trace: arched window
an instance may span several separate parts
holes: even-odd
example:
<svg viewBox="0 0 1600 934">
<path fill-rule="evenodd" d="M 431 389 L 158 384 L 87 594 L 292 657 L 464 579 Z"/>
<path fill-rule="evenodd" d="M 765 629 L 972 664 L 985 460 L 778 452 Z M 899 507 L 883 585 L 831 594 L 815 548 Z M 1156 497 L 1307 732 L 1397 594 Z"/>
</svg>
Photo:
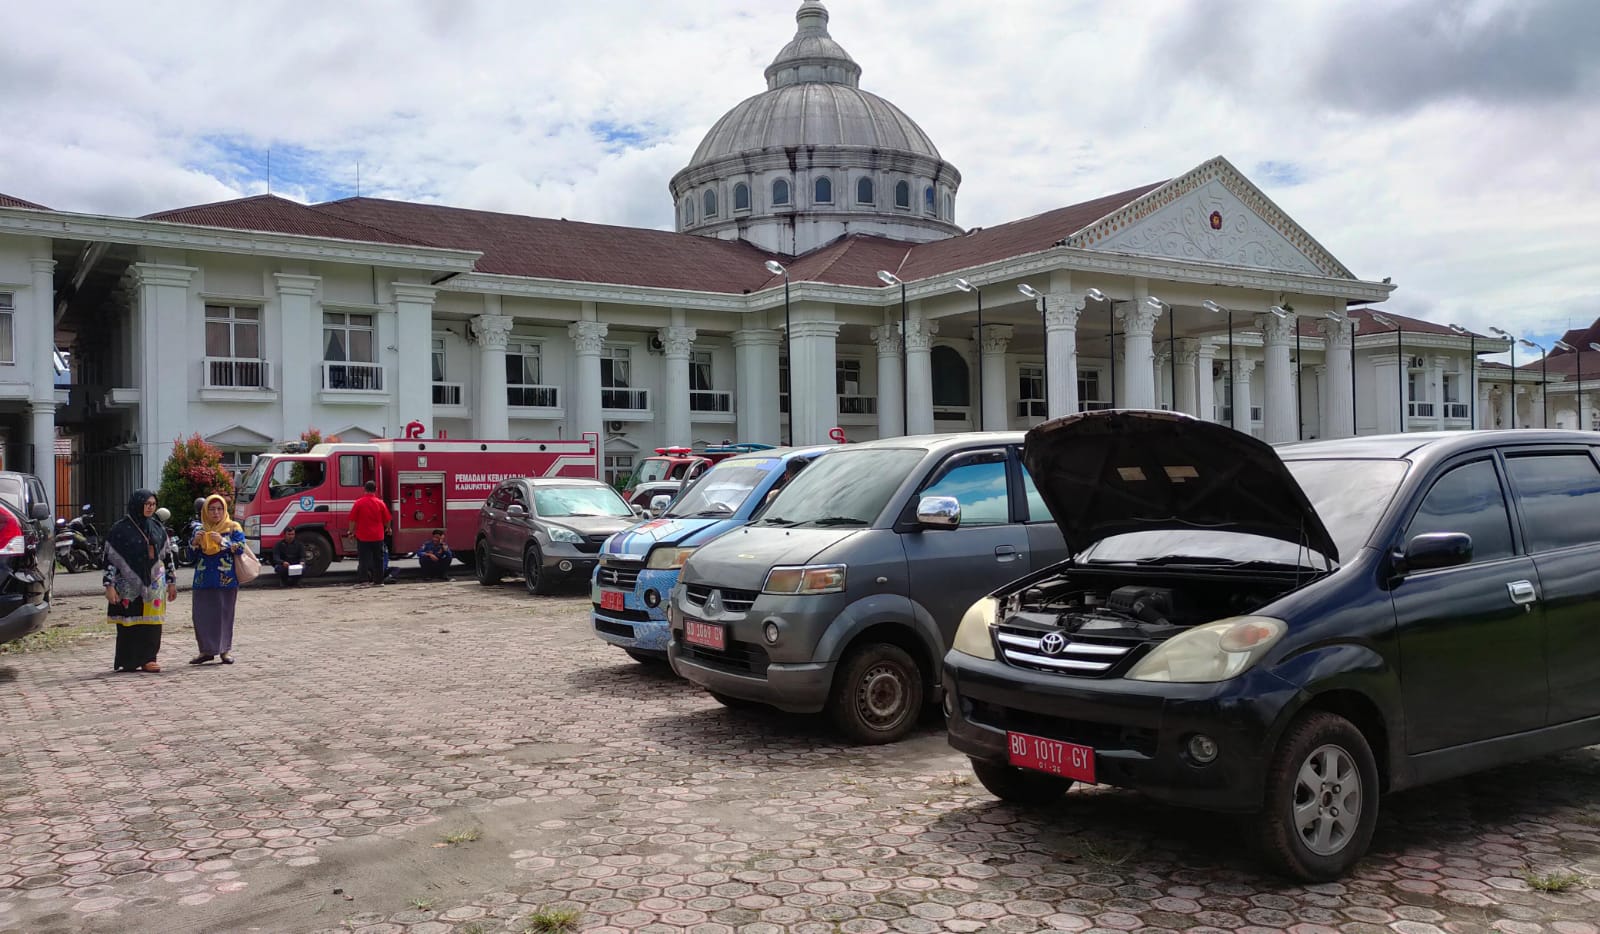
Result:
<svg viewBox="0 0 1600 934">
<path fill-rule="evenodd" d="M 924 207 L 925 213 L 932 215 L 936 212 L 935 193 L 933 186 L 929 186 L 925 188 L 924 199 Z"/>
<path fill-rule="evenodd" d="M 736 185 L 734 191 L 734 211 L 747 211 L 751 209 L 749 186 L 741 182 Z"/>
<path fill-rule="evenodd" d="M 946 192 L 944 198 L 944 218 L 947 220 L 953 220 L 953 194 Z"/>
<path fill-rule="evenodd" d="M 870 205 L 875 203 L 875 194 L 873 181 L 870 178 L 864 177 L 859 179 L 857 184 L 856 199 L 857 203 Z"/>
<path fill-rule="evenodd" d="M 693 201 L 692 197 L 685 197 L 683 204 L 683 221 L 686 225 L 694 222 L 694 214 Z"/>
<path fill-rule="evenodd" d="M 823 204 L 831 204 L 833 200 L 831 186 L 831 180 L 825 176 L 816 179 L 814 187 L 814 203 Z"/>
<path fill-rule="evenodd" d="M 790 186 L 788 181 L 782 178 L 774 180 L 772 188 L 772 202 L 774 206 L 781 206 L 790 204 Z"/>
<path fill-rule="evenodd" d="M 897 183 L 895 190 L 895 201 L 896 207 L 904 209 L 909 209 L 911 205 L 910 185 L 907 181 L 903 180 Z"/>
<path fill-rule="evenodd" d="M 948 346 L 940 345 L 932 348 L 930 358 L 933 404 L 937 406 L 965 407 L 970 405 L 969 373 L 967 363 L 958 351 Z"/>
<path fill-rule="evenodd" d="M 717 216 L 717 199 L 715 189 L 707 189 L 703 195 L 703 214 L 705 218 L 709 219 Z"/>
</svg>

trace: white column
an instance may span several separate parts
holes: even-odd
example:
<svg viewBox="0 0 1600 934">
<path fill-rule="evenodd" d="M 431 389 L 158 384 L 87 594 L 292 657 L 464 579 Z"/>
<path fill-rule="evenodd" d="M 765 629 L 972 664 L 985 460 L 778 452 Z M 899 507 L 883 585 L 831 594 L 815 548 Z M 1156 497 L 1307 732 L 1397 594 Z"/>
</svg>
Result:
<svg viewBox="0 0 1600 934">
<path fill-rule="evenodd" d="M 973 340 L 982 354 L 983 370 L 983 400 L 980 425 L 983 430 L 1003 430 L 1009 427 L 1009 420 L 1007 416 L 1007 381 L 1008 370 L 1006 354 L 1009 343 L 1014 335 L 1014 328 L 1009 325 L 985 325 L 980 334 L 977 328 L 973 329 Z"/>
<path fill-rule="evenodd" d="M 840 327 L 838 322 L 830 320 L 793 321 L 792 350 L 793 356 L 790 362 L 790 415 L 794 445 L 828 443 L 829 433 L 838 423 L 836 363 L 836 340 Z"/>
<path fill-rule="evenodd" d="M 1375 405 L 1374 423 L 1379 434 L 1401 432 L 1403 423 L 1401 386 L 1406 358 L 1391 352 L 1386 354 L 1373 354 L 1372 359 L 1374 370 L 1373 384 Z"/>
<path fill-rule="evenodd" d="M 696 329 L 687 327 L 673 326 L 657 330 L 664 347 L 665 371 L 663 382 L 663 421 L 667 443 L 673 445 L 692 445 L 689 365 Z"/>
<path fill-rule="evenodd" d="M 1326 437 L 1325 408 L 1323 404 L 1327 391 L 1327 365 L 1319 364 L 1311 367 L 1312 381 L 1316 396 L 1313 404 L 1307 407 L 1309 415 L 1303 413 L 1302 417 L 1306 418 L 1308 423 L 1306 437 L 1320 439 Z"/>
<path fill-rule="evenodd" d="M 1432 366 L 1430 377 L 1430 395 L 1436 405 L 1435 414 L 1435 426 L 1437 430 L 1444 430 L 1446 426 L 1444 379 L 1446 367 L 1452 365 L 1453 361 L 1451 357 L 1440 355 L 1431 358 Z"/>
<path fill-rule="evenodd" d="M 1119 308 L 1118 317 L 1122 320 L 1124 333 L 1122 343 L 1123 365 L 1119 370 L 1126 392 L 1119 400 L 1120 407 L 1132 409 L 1154 409 L 1153 328 L 1162 311 L 1137 301 Z"/>
<path fill-rule="evenodd" d="M 315 296 L 321 282 L 320 277 L 279 273 L 273 275 L 277 296 L 277 325 L 280 342 L 281 362 L 274 366 L 273 385 L 279 392 L 282 425 L 280 438 L 297 439 L 315 423 L 314 402 L 321 388 L 323 379 L 321 365 L 323 354 L 321 318 L 315 303 Z M 326 431 L 335 430 L 338 426 L 318 426 Z"/>
<path fill-rule="evenodd" d="M 31 405 L 33 460 L 33 471 L 44 486 L 48 502 L 56 508 L 54 440 L 55 434 L 54 353 L 55 349 L 54 330 L 55 298 L 53 288 L 54 260 L 46 257 L 31 259 L 32 335 L 30 354 L 33 358 Z"/>
<path fill-rule="evenodd" d="M 1528 425 L 1543 428 L 1548 428 L 1545 417 L 1546 409 L 1546 390 L 1543 384 L 1535 387 L 1529 395 L 1530 403 L 1530 408 L 1527 419 Z"/>
<path fill-rule="evenodd" d="M 431 375 L 432 319 L 433 306 L 439 289 L 432 285 L 395 282 L 393 286 L 397 330 L 398 372 L 385 377 L 392 381 L 391 397 L 395 399 L 398 430 L 395 436 L 403 436 L 404 426 L 414 421 L 423 423 L 423 437 L 433 437 Z"/>
<path fill-rule="evenodd" d="M 1251 359 L 1241 358 L 1234 362 L 1233 369 L 1232 402 L 1236 429 L 1249 435 L 1254 433 L 1251 415 L 1251 378 L 1257 362 Z"/>
<path fill-rule="evenodd" d="M 1495 418 L 1491 400 L 1492 387 L 1489 383 L 1477 382 L 1475 388 L 1477 399 L 1474 428 L 1487 429 L 1495 427 Z"/>
<path fill-rule="evenodd" d="M 934 430 L 931 366 L 931 346 L 938 329 L 937 321 L 925 321 L 917 311 L 908 319 L 905 337 L 906 345 L 908 394 L 907 433 L 911 435 L 931 434 Z"/>
<path fill-rule="evenodd" d="M 1200 341 L 1193 339 L 1179 339 L 1176 346 L 1174 401 L 1174 410 L 1209 419 L 1209 414 L 1198 408 L 1197 398 L 1198 382 L 1196 369 L 1199 356 Z M 1209 369 L 1206 374 L 1209 379 Z"/>
<path fill-rule="evenodd" d="M 739 440 L 771 444 L 781 444 L 780 420 L 777 379 L 781 335 L 777 330 L 757 329 L 744 329 L 734 333 L 733 337 L 736 359 L 736 407 Z"/>
<path fill-rule="evenodd" d="M 478 347 L 477 381 L 473 394 L 473 437 L 480 439 L 504 439 L 510 437 L 506 363 L 507 344 L 514 322 L 513 317 L 495 313 L 500 310 L 500 296 L 486 296 L 486 306 L 491 312 L 471 318 L 472 336 Z"/>
<path fill-rule="evenodd" d="M 1175 401 L 1172 395 L 1175 387 L 1171 385 L 1174 368 L 1172 357 L 1172 348 L 1164 347 L 1154 351 L 1153 360 L 1154 385 L 1153 389 L 1157 407 L 1165 406 L 1170 410 L 1175 410 Z"/>
<path fill-rule="evenodd" d="M 1352 379 L 1354 365 L 1353 342 L 1349 320 L 1343 316 L 1343 302 L 1339 301 L 1337 310 L 1342 314 L 1339 320 L 1325 319 L 1318 323 L 1325 343 L 1326 391 L 1322 396 L 1322 422 L 1320 438 L 1342 438 L 1354 435 L 1354 389 Z"/>
<path fill-rule="evenodd" d="M 1079 407 L 1076 332 L 1079 318 L 1083 310 L 1075 294 L 1056 292 L 1043 297 L 1040 301 L 1046 302 L 1045 320 L 1047 359 L 1047 414 L 1051 418 L 1078 412 Z"/>
<path fill-rule="evenodd" d="M 189 287 L 196 268 L 147 263 L 135 263 L 134 268 L 140 305 L 139 414 L 138 442 L 141 454 L 140 470 L 146 487 L 158 490 L 163 465 L 171 453 L 173 443 L 191 431 L 187 387 L 193 363 L 184 344 L 173 336 L 186 333 Z"/>
<path fill-rule="evenodd" d="M 872 329 L 871 336 L 877 346 L 877 406 L 879 430 L 879 437 L 891 437 L 905 434 L 904 414 L 902 410 L 903 398 L 903 387 L 901 371 L 901 343 L 897 326 L 885 326 Z"/>
<path fill-rule="evenodd" d="M 1208 421 L 1216 421 L 1215 391 L 1216 383 L 1214 372 L 1216 346 L 1208 339 L 1201 339 L 1198 343 L 1195 366 L 1197 416 Z"/>
<path fill-rule="evenodd" d="M 576 355 L 576 371 L 572 378 L 573 401 L 571 412 L 576 436 L 581 438 L 583 433 L 594 432 L 604 439 L 602 412 L 600 356 L 608 329 L 606 324 L 596 321 L 579 321 L 569 325 L 568 332 L 573 341 Z"/>
<path fill-rule="evenodd" d="M 1291 358 L 1298 318 L 1292 313 L 1283 319 L 1271 314 L 1257 315 L 1255 323 L 1264 335 L 1264 415 L 1263 438 L 1270 443 L 1292 441 L 1298 437 L 1294 370 Z"/>
<path fill-rule="evenodd" d="M 54 487 L 56 475 L 54 447 L 55 435 L 55 406 L 53 402 L 35 402 L 30 404 L 31 428 L 31 437 L 34 454 L 33 471 L 44 486 L 47 500 L 54 509 L 58 504 Z M 53 369 L 51 359 L 47 357 L 44 362 Z"/>
</svg>

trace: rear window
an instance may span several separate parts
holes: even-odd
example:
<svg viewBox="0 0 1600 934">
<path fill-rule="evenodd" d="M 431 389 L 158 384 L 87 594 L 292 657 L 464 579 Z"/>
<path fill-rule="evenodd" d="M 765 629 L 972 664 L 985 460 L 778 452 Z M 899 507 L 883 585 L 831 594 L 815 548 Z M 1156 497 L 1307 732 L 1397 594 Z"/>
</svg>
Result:
<svg viewBox="0 0 1600 934">
<path fill-rule="evenodd" d="M 669 462 L 661 458 L 647 458 L 642 461 L 634 478 L 634 483 L 639 484 L 661 480 L 666 478 L 669 466 Z"/>
</svg>

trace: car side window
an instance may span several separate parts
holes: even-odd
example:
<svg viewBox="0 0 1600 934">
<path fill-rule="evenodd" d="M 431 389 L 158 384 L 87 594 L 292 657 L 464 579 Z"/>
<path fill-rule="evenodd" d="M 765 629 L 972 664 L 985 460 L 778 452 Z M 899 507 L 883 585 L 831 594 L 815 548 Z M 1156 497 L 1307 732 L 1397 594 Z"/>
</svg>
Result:
<svg viewBox="0 0 1600 934">
<path fill-rule="evenodd" d="M 921 492 L 920 496 L 948 496 L 956 498 L 961 507 L 961 527 L 1007 524 L 1010 520 L 1006 472 L 1007 460 L 1005 451 L 982 451 L 954 456 L 941 465 L 931 481 Z"/>
<path fill-rule="evenodd" d="M 1502 489 L 1492 461 L 1485 459 L 1452 468 L 1434 482 L 1411 521 L 1406 533 L 1406 541 L 1420 534 L 1442 532 L 1462 532 L 1471 536 L 1473 545 L 1472 564 L 1510 557 L 1514 552 L 1507 509 Z"/>
<path fill-rule="evenodd" d="M 1600 470 L 1586 452 L 1507 456 L 1506 465 L 1521 515 L 1526 541 L 1531 552 L 1549 551 L 1582 544 L 1600 543 Z"/>
<path fill-rule="evenodd" d="M 504 510 L 509 503 L 509 495 L 507 486 L 502 485 L 495 490 L 491 495 L 489 499 L 489 504 L 491 508 L 499 510 Z"/>
<path fill-rule="evenodd" d="M 35 503 L 46 503 L 48 506 L 48 498 L 41 482 L 35 478 L 29 478 L 28 484 L 31 494 L 31 500 Z"/>
<path fill-rule="evenodd" d="M 1023 486 L 1027 507 L 1026 522 L 1053 522 L 1053 518 L 1025 467 L 1021 471 Z"/>
<path fill-rule="evenodd" d="M 513 485 L 508 488 L 509 500 L 510 504 L 521 506 L 526 511 L 530 511 L 528 499 L 520 485 Z"/>
</svg>

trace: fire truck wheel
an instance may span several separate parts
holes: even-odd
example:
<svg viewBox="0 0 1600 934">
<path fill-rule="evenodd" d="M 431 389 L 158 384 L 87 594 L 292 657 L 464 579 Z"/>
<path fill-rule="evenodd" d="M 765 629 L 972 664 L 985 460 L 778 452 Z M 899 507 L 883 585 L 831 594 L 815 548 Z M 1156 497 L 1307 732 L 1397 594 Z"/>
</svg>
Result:
<svg viewBox="0 0 1600 934">
<path fill-rule="evenodd" d="M 299 536 L 305 552 L 303 574 L 306 579 L 322 575 L 328 568 L 332 560 L 332 546 L 328 537 L 322 532 L 312 531 Z"/>
<path fill-rule="evenodd" d="M 548 595 L 554 592 L 550 576 L 543 571 L 542 557 L 536 546 L 531 545 L 524 551 L 523 562 L 523 573 L 526 589 L 532 595 Z"/>
<path fill-rule="evenodd" d="M 474 564 L 475 572 L 478 582 L 485 586 L 492 586 L 501 582 L 501 575 L 495 567 L 489 557 L 487 544 L 486 540 L 479 540 L 474 550 Z"/>
</svg>

